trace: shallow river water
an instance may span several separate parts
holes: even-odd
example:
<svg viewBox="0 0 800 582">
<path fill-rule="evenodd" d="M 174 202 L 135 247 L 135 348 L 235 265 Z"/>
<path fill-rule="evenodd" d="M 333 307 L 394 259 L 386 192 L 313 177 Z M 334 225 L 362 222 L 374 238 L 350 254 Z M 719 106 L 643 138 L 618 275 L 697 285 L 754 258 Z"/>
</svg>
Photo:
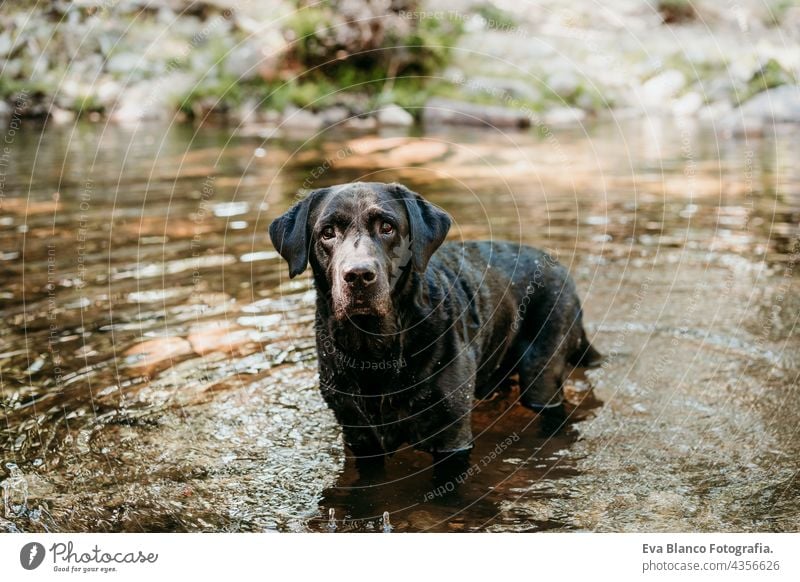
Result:
<svg viewBox="0 0 800 582">
<path fill-rule="evenodd" d="M 329 134 L 317 139 L 252 137 L 227 127 L 78 125 L 41 131 L 30 123 L 13 136 L 0 190 L 0 476 L 5 489 L 0 531 L 680 531 L 797 531 L 800 527 L 799 268 L 800 140 L 794 132 L 747 140 L 732 140 L 703 127 L 653 119 L 624 125 L 607 124 L 543 134 L 451 130 L 410 136 Z M 307 275 L 292 281 L 266 237 L 267 223 L 290 205 L 299 189 L 355 180 L 401 181 L 449 211 L 455 220 L 450 240 L 502 238 L 545 247 L 572 271 L 584 303 L 586 328 L 605 360 L 600 368 L 574 371 L 568 385 L 569 424 L 553 435 L 537 416 L 516 404 L 513 392 L 476 404 L 472 476 L 453 490 L 436 489 L 427 455 L 407 450 L 393 457 L 382 480 L 361 481 L 342 444 L 340 431 L 317 391 L 312 325 L 314 293 Z"/>
</svg>

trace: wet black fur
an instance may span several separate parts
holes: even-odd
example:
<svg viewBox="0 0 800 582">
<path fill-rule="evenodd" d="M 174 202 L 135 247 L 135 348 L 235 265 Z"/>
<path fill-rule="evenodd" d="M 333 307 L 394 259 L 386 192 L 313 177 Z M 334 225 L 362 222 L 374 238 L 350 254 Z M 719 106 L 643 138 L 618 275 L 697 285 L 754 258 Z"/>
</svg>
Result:
<svg viewBox="0 0 800 582">
<path fill-rule="evenodd" d="M 381 459 L 406 444 L 440 455 L 472 448 L 471 413 L 475 396 L 482 398 L 504 385 L 510 375 L 519 374 L 522 403 L 534 410 L 560 411 L 563 406 L 562 384 L 571 364 L 588 363 L 600 357 L 587 340 L 582 325 L 582 311 L 575 287 L 566 269 L 541 250 L 506 242 L 471 242 L 442 244 L 451 224 L 447 214 L 398 184 L 360 183 L 316 190 L 273 222 L 269 232 L 274 245 L 289 264 L 291 277 L 298 275 L 311 263 L 317 295 L 316 332 L 321 392 L 341 425 L 346 443 L 357 458 Z M 332 315 L 330 271 L 324 265 L 325 257 L 317 247 L 314 227 L 322 205 L 328 209 L 353 196 L 367 196 L 398 211 L 405 222 L 398 228 L 410 236 L 412 257 L 392 293 L 392 310 L 388 317 L 360 315 L 339 322 Z"/>
</svg>

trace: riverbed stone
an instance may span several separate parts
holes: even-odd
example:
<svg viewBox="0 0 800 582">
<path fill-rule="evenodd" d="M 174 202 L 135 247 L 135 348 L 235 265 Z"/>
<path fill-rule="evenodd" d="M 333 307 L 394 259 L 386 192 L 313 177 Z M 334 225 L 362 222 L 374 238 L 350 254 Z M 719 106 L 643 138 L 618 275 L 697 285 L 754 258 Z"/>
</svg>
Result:
<svg viewBox="0 0 800 582">
<path fill-rule="evenodd" d="M 641 87 L 639 94 L 643 105 L 647 107 L 654 107 L 656 108 L 668 106 L 670 100 L 676 96 L 686 84 L 686 78 L 684 74 L 678 70 L 670 69 L 662 72 L 647 80 Z"/>
<path fill-rule="evenodd" d="M 570 99 L 577 92 L 581 85 L 581 78 L 575 73 L 571 71 L 557 71 L 548 77 L 547 82 L 547 87 L 556 95 L 562 99 Z"/>
<path fill-rule="evenodd" d="M 423 112 L 423 120 L 426 125 L 458 125 L 489 126 L 501 128 L 525 128 L 531 126 L 531 118 L 522 110 L 508 107 L 483 105 L 441 98 L 433 98 L 426 103 Z"/>
<path fill-rule="evenodd" d="M 190 342 L 180 337 L 165 337 L 144 341 L 136 344 L 124 352 L 124 362 L 128 367 L 140 369 L 150 369 L 171 364 L 174 359 L 190 354 L 193 350 Z"/>
<path fill-rule="evenodd" d="M 106 62 L 105 68 L 109 72 L 121 75 L 128 75 L 133 71 L 144 68 L 146 62 L 142 54 L 130 52 L 124 52 L 111 56 Z"/>
<path fill-rule="evenodd" d="M 746 118 L 759 119 L 766 122 L 783 123 L 800 123 L 800 85 L 784 85 L 757 94 L 734 111 L 734 115 L 739 115 Z"/>
<path fill-rule="evenodd" d="M 294 105 L 286 108 L 283 114 L 280 125 L 281 129 L 288 131 L 301 131 L 313 132 L 319 130 L 323 124 L 322 117 L 307 109 L 296 108 Z"/>
<path fill-rule="evenodd" d="M 703 104 L 703 96 L 696 92 L 691 91 L 677 99 L 672 103 L 672 111 L 674 115 L 681 117 L 691 116 L 698 112 Z"/>
<path fill-rule="evenodd" d="M 349 118 L 342 124 L 344 128 L 362 131 L 372 131 L 376 129 L 378 124 L 377 119 L 372 116 L 354 116 Z"/>
<path fill-rule="evenodd" d="M 587 116 L 586 112 L 579 108 L 571 107 L 557 107 L 546 112 L 544 116 L 544 122 L 548 125 L 563 125 L 574 124 L 582 122 Z"/>
<path fill-rule="evenodd" d="M 351 115 L 349 109 L 343 106 L 337 105 L 322 110 L 319 114 L 322 120 L 323 125 L 327 127 L 337 125 L 348 119 Z"/>
<path fill-rule="evenodd" d="M 378 123 L 383 126 L 396 126 L 405 127 L 413 125 L 414 121 L 413 116 L 404 109 L 394 104 L 390 104 L 383 107 L 377 111 L 376 116 Z"/>
<path fill-rule="evenodd" d="M 111 111 L 111 119 L 118 122 L 133 122 L 142 120 L 161 119 L 168 119 L 174 115 L 175 111 L 174 104 L 182 99 L 196 84 L 195 78 L 190 73 L 173 73 L 173 74 L 130 86 L 120 93 L 120 97 Z"/>
</svg>

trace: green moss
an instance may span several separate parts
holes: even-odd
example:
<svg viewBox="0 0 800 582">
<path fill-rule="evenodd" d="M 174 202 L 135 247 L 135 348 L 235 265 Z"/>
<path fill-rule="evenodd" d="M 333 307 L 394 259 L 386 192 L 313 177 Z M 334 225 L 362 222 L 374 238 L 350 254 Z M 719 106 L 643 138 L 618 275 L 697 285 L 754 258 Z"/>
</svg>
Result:
<svg viewBox="0 0 800 582">
<path fill-rule="evenodd" d="M 533 100 L 504 95 L 496 96 L 490 92 L 476 91 L 464 91 L 464 87 L 458 84 L 441 82 L 430 87 L 429 96 L 442 97 L 481 105 L 509 107 L 522 110 L 528 110 L 539 113 L 547 109 L 548 104 L 554 104 L 563 105 L 563 101 L 554 95 L 550 97 L 542 93 L 542 100 Z"/>
<path fill-rule="evenodd" d="M 603 95 L 596 86 L 581 84 L 575 94 L 566 101 L 572 106 L 576 106 L 593 111 L 608 109 L 613 107 L 613 101 L 609 98 Z"/>
<path fill-rule="evenodd" d="M 0 99 L 11 102 L 24 93 L 26 96 L 40 96 L 52 94 L 52 87 L 45 82 L 40 80 L 21 79 L 13 79 L 0 76 Z"/>
<path fill-rule="evenodd" d="M 21 83 L 13 79 L 8 78 L 4 76 L 0 76 L 0 99 L 5 100 L 10 100 L 24 88 Z"/>
<path fill-rule="evenodd" d="M 289 104 L 301 108 L 308 108 L 316 110 L 332 105 L 337 98 L 335 86 L 324 80 L 315 82 L 300 80 L 293 80 L 285 83 L 263 83 L 260 87 L 256 84 L 250 87 L 249 92 L 256 94 L 259 99 L 263 99 L 266 107 L 282 112 Z"/>
<path fill-rule="evenodd" d="M 742 97 L 741 102 L 745 101 L 760 92 L 782 85 L 793 82 L 791 74 L 784 70 L 776 60 L 771 59 L 757 71 L 756 71 L 747 84 L 747 88 Z"/>
<path fill-rule="evenodd" d="M 106 109 L 99 101 L 96 95 L 90 94 L 78 99 L 69 107 L 80 116 L 95 112 L 102 112 Z"/>
<path fill-rule="evenodd" d="M 328 56 L 327 50 L 318 33 L 325 30 L 331 21 L 330 8 L 326 2 L 321 2 L 317 5 L 298 8 L 287 22 L 287 28 L 293 41 L 292 51 L 296 59 L 302 63 L 309 63 L 318 62 L 322 59 L 327 60 Z"/>
<path fill-rule="evenodd" d="M 215 109 L 225 109 L 241 103 L 243 96 L 242 88 L 237 79 L 230 77 L 221 77 L 207 80 L 194 86 L 183 98 L 179 99 L 176 108 L 190 116 L 194 114 L 199 104 L 204 101 L 212 101 L 215 105 Z"/>
<path fill-rule="evenodd" d="M 405 46 L 409 54 L 399 72 L 405 74 L 431 75 L 448 65 L 451 58 L 452 47 L 456 45 L 463 31 L 463 24 L 461 20 L 452 18 L 442 19 L 431 19 L 422 20 L 416 29 L 408 36 L 398 40 L 398 46 Z"/>
<path fill-rule="evenodd" d="M 491 29 L 501 29 L 506 30 L 517 26 L 516 21 L 511 13 L 496 6 L 489 2 L 484 3 L 473 7 L 474 12 L 482 17 L 486 22 L 486 26 Z"/>
</svg>

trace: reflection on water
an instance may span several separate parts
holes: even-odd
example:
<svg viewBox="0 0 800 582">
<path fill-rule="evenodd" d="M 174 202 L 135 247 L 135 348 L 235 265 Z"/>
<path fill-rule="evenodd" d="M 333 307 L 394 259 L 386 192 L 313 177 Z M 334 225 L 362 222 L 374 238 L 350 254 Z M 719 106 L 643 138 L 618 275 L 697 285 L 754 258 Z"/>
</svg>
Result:
<svg viewBox="0 0 800 582">
<path fill-rule="evenodd" d="M 334 523 L 338 531 L 383 531 L 387 512 L 396 531 L 533 531 L 566 527 L 557 520 L 498 515 L 498 504 L 532 495 L 544 498 L 558 495 L 559 480 L 573 476 L 579 471 L 573 459 L 566 456 L 568 449 L 579 436 L 574 424 L 557 431 L 543 423 L 543 419 L 515 403 L 515 389 L 478 404 L 473 417 L 473 429 L 476 437 L 470 465 L 445 479 L 435 478 L 430 456 L 406 448 L 387 461 L 385 474 L 378 477 L 360 478 L 352 459 L 348 459 L 336 485 L 324 491 L 323 508 L 330 505 L 329 516 L 338 508 L 348 512 Z M 567 387 L 568 411 L 571 424 L 584 419 L 601 403 L 595 399 L 581 374 L 575 373 Z M 322 530 L 324 524 L 312 522 L 311 528 Z"/>
<path fill-rule="evenodd" d="M 791 134 L 758 141 L 719 141 L 710 130 L 649 120 L 629 126 L 608 125 L 541 136 L 532 133 L 494 134 L 473 129 L 413 137 L 331 134 L 314 141 L 268 141 L 238 136 L 228 128 L 150 127 L 131 129 L 80 124 L 70 129 L 19 132 L 6 171 L 0 215 L 0 409 L 5 510 L 0 530 L 50 531 L 329 531 L 331 514 L 337 531 L 610 530 L 797 529 L 797 384 L 800 359 L 797 336 L 797 229 L 800 198 L 799 142 Z M 430 460 L 409 450 L 395 456 L 378 482 L 362 483 L 344 452 L 336 424 L 317 393 L 312 328 L 314 294 L 307 277 L 292 281 L 266 238 L 267 223 L 291 203 L 297 190 L 357 179 L 404 182 L 448 210 L 455 219 L 451 239 L 506 238 L 548 248 L 572 271 L 584 300 L 588 329 L 607 358 L 605 367 L 574 376 L 568 388 L 573 410 L 568 427 L 550 439 L 542 436 L 540 420 L 506 397 L 478 404 L 474 419 L 481 432 L 473 459 L 480 469 L 454 491 L 431 496 Z M 511 434 L 519 437 L 480 467 L 480 460 Z"/>
</svg>

